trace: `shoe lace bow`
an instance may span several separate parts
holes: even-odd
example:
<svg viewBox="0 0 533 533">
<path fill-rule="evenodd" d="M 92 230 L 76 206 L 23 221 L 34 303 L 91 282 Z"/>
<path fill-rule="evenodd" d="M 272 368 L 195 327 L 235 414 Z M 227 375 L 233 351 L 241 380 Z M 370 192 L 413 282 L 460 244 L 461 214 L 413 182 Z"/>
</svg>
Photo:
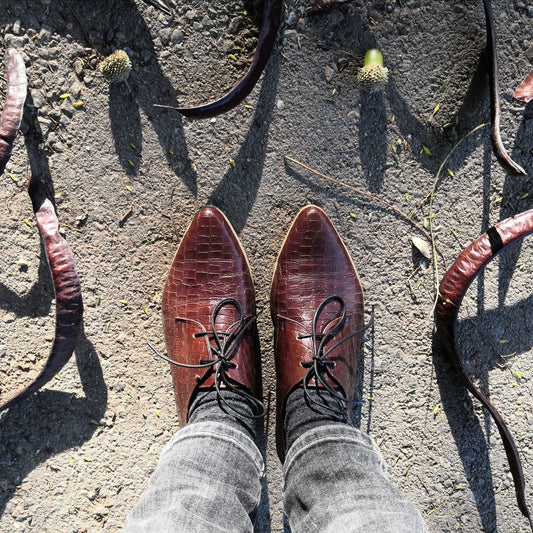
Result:
<svg viewBox="0 0 533 533">
<path fill-rule="evenodd" d="M 192 335 L 196 338 L 207 336 L 212 342 L 209 343 L 211 358 L 201 359 L 198 365 L 177 362 L 162 354 L 149 343 L 148 345 L 156 355 L 173 365 L 184 368 L 197 369 L 210 367 L 214 369 L 214 384 L 219 400 L 231 411 L 240 416 L 257 419 L 263 417 L 265 413 L 265 409 L 261 401 L 244 389 L 240 383 L 229 376 L 227 371 L 237 368 L 237 364 L 232 361 L 236 354 L 243 338 L 248 329 L 257 321 L 255 316 L 245 319 L 240 303 L 235 298 L 225 298 L 218 303 L 212 312 L 210 318 L 211 330 L 199 332 Z M 232 306 L 237 310 L 238 320 L 235 327 L 228 331 L 218 331 L 216 327 L 216 320 L 222 309 L 228 306 Z M 253 410 L 257 413 L 251 414 L 236 408 L 227 401 L 221 393 L 222 385 L 227 389 L 237 394 L 252 404 Z"/>
<path fill-rule="evenodd" d="M 347 395 L 341 383 L 333 374 L 331 370 L 335 367 L 335 361 L 328 357 L 339 346 L 354 337 L 361 334 L 368 326 L 360 330 L 351 333 L 342 338 L 326 349 L 327 345 L 342 331 L 348 320 L 346 314 L 346 306 L 344 300 L 339 296 L 335 295 L 327 298 L 321 302 L 315 311 L 311 327 L 311 334 L 298 336 L 298 339 L 311 338 L 313 346 L 313 359 L 301 363 L 307 371 L 303 379 L 303 385 L 304 393 L 308 401 L 337 415 L 346 417 L 349 406 L 353 403 L 362 403 L 352 401 Z M 325 309 L 336 301 L 340 307 L 337 321 L 329 331 L 318 332 L 318 326 L 320 318 Z M 309 390 L 309 383 L 314 379 L 318 386 L 316 395 L 310 395 Z M 333 402 L 328 401 L 329 397 Z M 319 397 L 320 401 L 315 398 Z"/>
</svg>

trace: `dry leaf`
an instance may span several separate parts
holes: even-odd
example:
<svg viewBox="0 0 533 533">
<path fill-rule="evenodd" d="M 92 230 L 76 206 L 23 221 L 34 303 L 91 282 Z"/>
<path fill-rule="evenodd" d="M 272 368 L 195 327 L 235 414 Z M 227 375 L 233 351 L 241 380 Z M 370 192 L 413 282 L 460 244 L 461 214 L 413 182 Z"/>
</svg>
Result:
<svg viewBox="0 0 533 533">
<path fill-rule="evenodd" d="M 526 77 L 522 83 L 514 90 L 513 97 L 517 100 L 522 101 L 528 104 L 533 98 L 533 69 Z"/>
<path fill-rule="evenodd" d="M 425 258 L 430 259 L 431 257 L 431 249 L 428 243 L 422 239 L 416 236 L 411 238 L 411 241 L 413 245 Z"/>
</svg>

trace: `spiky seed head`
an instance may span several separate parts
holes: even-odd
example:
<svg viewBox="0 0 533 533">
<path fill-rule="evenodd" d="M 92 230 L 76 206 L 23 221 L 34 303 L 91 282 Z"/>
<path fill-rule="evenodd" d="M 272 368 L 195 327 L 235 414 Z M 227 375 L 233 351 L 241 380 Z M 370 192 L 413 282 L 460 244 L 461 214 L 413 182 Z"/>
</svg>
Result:
<svg viewBox="0 0 533 533">
<path fill-rule="evenodd" d="M 371 92 L 383 90 L 388 80 L 388 69 L 383 66 L 383 57 L 381 52 L 376 49 L 369 49 L 365 55 L 364 62 L 364 66 L 359 70 L 357 80 L 361 89 Z"/>
<path fill-rule="evenodd" d="M 122 50 L 119 50 L 109 56 L 100 63 L 99 68 L 100 73 L 109 84 L 121 82 L 126 80 L 131 72 L 132 66 L 131 62 L 126 52 Z"/>
<path fill-rule="evenodd" d="M 388 68 L 375 64 L 367 65 L 361 68 L 358 73 L 357 80 L 359 87 L 363 90 L 371 92 L 383 90 L 387 83 L 388 79 Z"/>
</svg>

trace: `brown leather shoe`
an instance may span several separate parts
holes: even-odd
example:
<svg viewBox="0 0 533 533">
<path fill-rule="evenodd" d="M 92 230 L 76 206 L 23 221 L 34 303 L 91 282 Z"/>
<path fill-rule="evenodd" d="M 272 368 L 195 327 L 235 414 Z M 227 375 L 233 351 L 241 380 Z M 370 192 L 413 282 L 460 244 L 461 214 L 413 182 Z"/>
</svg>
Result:
<svg viewBox="0 0 533 533">
<path fill-rule="evenodd" d="M 284 461 L 285 451 L 283 428 L 286 400 L 291 391 L 298 387 L 319 388 L 342 409 L 349 413 L 355 389 L 357 363 L 361 339 L 361 330 L 363 322 L 363 293 L 357 274 L 347 250 L 325 213 L 317 206 L 307 206 L 297 215 L 285 239 L 276 264 L 271 291 L 271 313 L 275 329 L 275 356 L 277 380 L 277 448 L 280 459 Z"/>
<path fill-rule="evenodd" d="M 258 339 L 255 318 L 254 288 L 248 261 L 236 234 L 223 213 L 214 207 L 205 207 L 198 213 L 185 233 L 172 264 L 163 293 L 162 305 L 163 325 L 169 361 L 171 366 L 177 411 L 180 425 L 186 425 L 189 408 L 199 390 L 228 388 L 256 393 L 255 364 L 258 352 Z"/>
</svg>

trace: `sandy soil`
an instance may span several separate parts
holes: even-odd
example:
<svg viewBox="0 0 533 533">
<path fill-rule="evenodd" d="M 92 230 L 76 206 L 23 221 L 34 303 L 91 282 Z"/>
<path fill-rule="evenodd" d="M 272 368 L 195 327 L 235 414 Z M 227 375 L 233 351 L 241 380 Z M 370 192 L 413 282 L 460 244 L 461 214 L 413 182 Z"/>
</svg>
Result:
<svg viewBox="0 0 533 533">
<path fill-rule="evenodd" d="M 434 268 L 421 265 L 408 239 L 422 233 L 388 208 L 284 160 L 287 155 L 336 179 L 388 201 L 423 225 L 430 215 L 426 199 L 441 163 L 457 142 L 476 127 L 490 120 L 484 61 L 485 27 L 481 1 L 357 0 L 317 17 L 306 17 L 307 1 L 286 0 L 282 31 L 265 74 L 245 104 L 215 120 L 191 121 L 152 105 L 200 103 L 219 95 L 243 75 L 255 45 L 261 1 L 174 0 L 175 17 L 168 17 L 137 1 L 2 0 L 0 15 L 0 57 L 7 46 L 19 48 L 27 65 L 33 113 L 26 117 L 10 163 L 0 179 L 0 398 L 29 381 L 43 367 L 53 336 L 55 300 L 26 189 L 29 173 L 50 173 L 63 232 L 74 252 L 86 307 L 83 334 L 71 362 L 42 391 L 0 416 L 0 531 L 118 532 L 128 512 L 145 489 L 161 449 L 178 427 L 167 365 L 150 354 L 146 341 L 164 351 L 160 318 L 161 292 L 176 245 L 195 212 L 208 201 L 223 209 L 239 234 L 254 270 L 258 300 L 266 419 L 268 479 L 256 531 L 283 531 L 281 470 L 274 448 L 275 379 L 268 297 L 275 258 L 292 218 L 307 202 L 317 203 L 328 213 L 344 239 L 359 271 L 366 295 L 366 321 L 375 313 L 374 330 L 366 338 L 362 360 L 359 422 L 379 443 L 395 482 L 422 511 L 432 532 L 519 532 L 529 527 L 516 508 L 513 484 L 497 430 L 484 411 L 467 394 L 435 339 L 432 312 L 435 287 Z M 530 173 L 521 178 L 507 176 L 492 156 L 487 125 L 461 143 L 447 162 L 435 198 L 436 241 L 449 265 L 463 248 L 495 222 L 532 207 L 533 127 L 522 104 L 512 100 L 512 91 L 530 70 L 533 8 L 517 0 L 493 0 L 499 44 L 503 134 L 510 153 Z M 479 381 L 509 423 L 517 442 L 527 478 L 527 498 L 533 504 L 533 402 L 531 394 L 533 327 L 533 243 L 529 239 L 502 254 L 472 286 L 461 312 L 459 343 Z M 391 76 L 387 90 L 380 94 L 361 94 L 354 82 L 366 48 L 380 47 Z M 128 51 L 134 66 L 129 85 L 108 86 L 95 69 L 101 58 L 119 47 Z M 44 142 L 29 138 L 29 120 L 38 123 Z"/>
</svg>

